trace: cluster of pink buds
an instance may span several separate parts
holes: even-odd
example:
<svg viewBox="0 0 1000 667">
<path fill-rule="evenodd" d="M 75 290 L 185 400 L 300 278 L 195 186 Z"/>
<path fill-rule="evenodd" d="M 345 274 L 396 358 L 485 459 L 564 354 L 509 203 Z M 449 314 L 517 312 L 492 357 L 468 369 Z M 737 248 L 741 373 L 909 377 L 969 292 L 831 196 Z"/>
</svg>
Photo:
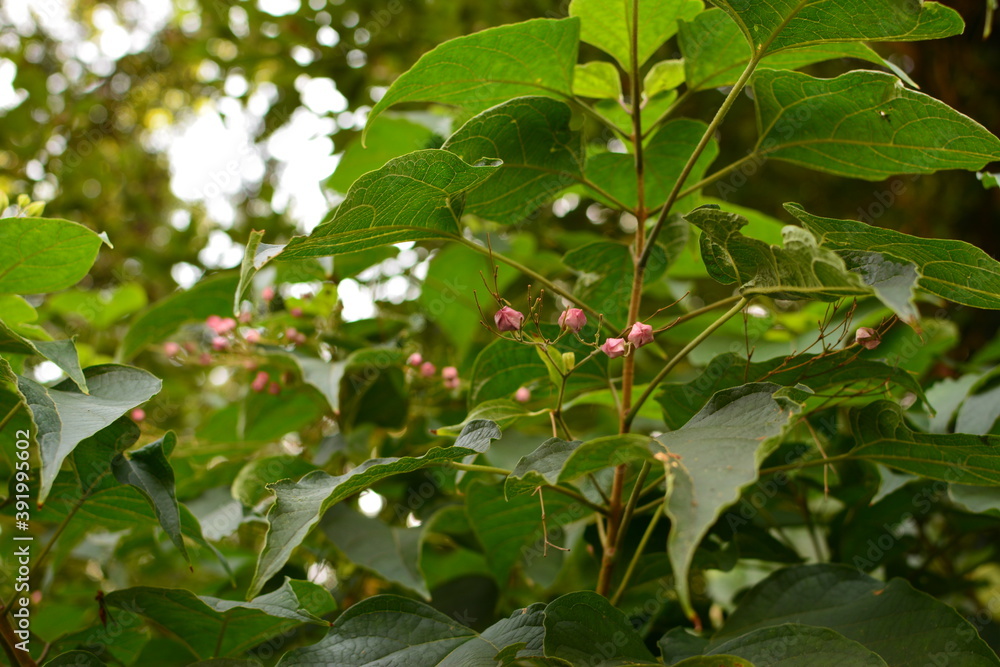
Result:
<svg viewBox="0 0 1000 667">
<path fill-rule="evenodd" d="M 235 319 L 230 317 L 223 318 L 216 315 L 210 315 L 206 320 L 206 325 L 215 332 L 218 336 L 222 336 L 233 331 L 236 327 L 237 323 Z"/>
<path fill-rule="evenodd" d="M 280 394 L 281 386 L 277 381 L 270 381 L 270 377 L 268 373 L 260 370 L 257 374 L 251 384 L 251 388 L 254 392 L 258 393 L 262 392 L 266 389 L 271 395 L 276 395 Z"/>
<path fill-rule="evenodd" d="M 294 327 L 290 327 L 285 330 L 285 337 L 291 344 L 304 344 L 308 338 L 304 334 L 300 332 Z"/>
<path fill-rule="evenodd" d="M 616 358 L 621 357 L 627 354 L 630 348 L 638 348 L 653 342 L 653 333 L 652 326 L 641 322 L 635 322 L 627 335 L 627 339 L 619 338 L 607 338 L 600 348 L 609 358 Z"/>
<path fill-rule="evenodd" d="M 437 374 L 437 369 L 435 365 L 429 361 L 425 361 L 420 353 L 414 352 L 407 359 L 407 364 L 417 370 L 422 377 L 431 378 Z M 446 366 L 441 369 L 441 376 L 445 387 L 449 389 L 457 389 L 460 385 L 459 373 L 457 368 L 453 366 Z"/>
</svg>

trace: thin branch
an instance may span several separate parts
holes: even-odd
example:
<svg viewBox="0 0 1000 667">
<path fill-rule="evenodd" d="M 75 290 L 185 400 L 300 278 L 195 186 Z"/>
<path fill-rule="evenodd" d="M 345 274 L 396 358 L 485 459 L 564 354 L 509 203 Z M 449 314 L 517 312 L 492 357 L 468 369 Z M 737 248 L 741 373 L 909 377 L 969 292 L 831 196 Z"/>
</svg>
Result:
<svg viewBox="0 0 1000 667">
<path fill-rule="evenodd" d="M 610 599 L 611 605 L 617 605 L 620 601 L 635 570 L 639 560 L 651 537 L 659 520 L 662 516 L 663 512 L 663 505 L 661 504 L 651 518 L 646 530 L 638 545 L 634 554 L 628 565 L 617 590 Z"/>
</svg>

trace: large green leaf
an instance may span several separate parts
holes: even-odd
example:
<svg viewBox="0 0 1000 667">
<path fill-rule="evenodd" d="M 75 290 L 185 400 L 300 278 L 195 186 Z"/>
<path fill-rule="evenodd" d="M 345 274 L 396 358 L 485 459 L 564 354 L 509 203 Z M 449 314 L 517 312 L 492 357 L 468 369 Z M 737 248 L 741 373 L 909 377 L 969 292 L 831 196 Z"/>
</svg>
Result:
<svg viewBox="0 0 1000 667">
<path fill-rule="evenodd" d="M 120 359 L 129 360 L 147 345 L 163 340 L 175 332 L 182 325 L 188 322 L 203 320 L 212 314 L 224 316 L 232 313 L 233 297 L 239 283 L 239 276 L 228 272 L 200 281 L 188 290 L 179 292 L 159 301 L 135 319 L 125 336 L 118 353 Z"/>
<path fill-rule="evenodd" d="M 136 587 L 117 590 L 105 596 L 106 605 L 141 614 L 177 637 L 196 655 L 203 659 L 214 657 L 239 657 L 247 650 L 304 623 L 328 625 L 319 617 L 336 609 L 336 603 L 325 588 L 309 582 L 286 579 L 279 589 L 246 602 L 227 600 L 206 596 L 197 596 L 188 590 L 144 587 Z"/>
<path fill-rule="evenodd" d="M 82 440 L 98 432 L 129 410 L 145 402 L 160 390 L 161 381 L 147 372 L 137 368 L 115 365 L 92 366 L 84 371 L 91 395 L 81 394 L 75 384 L 68 380 L 51 389 L 23 377 L 18 376 L 17 385 L 32 413 L 36 425 L 42 468 L 38 502 L 43 503 L 65 459 Z"/>
<path fill-rule="evenodd" d="M 604 596 L 588 591 L 580 591 L 561 596 L 549 604 L 545 610 L 544 623 L 545 632 L 544 639 L 545 655 L 563 658 L 574 664 L 594 664 L 596 658 L 602 666 L 656 665 L 655 660 L 625 614 L 613 606 Z"/>
<path fill-rule="evenodd" d="M 319 521 L 324 512 L 333 505 L 365 489 L 376 482 L 392 475 L 409 472 L 486 451 L 491 441 L 500 437 L 500 431 L 493 422 L 483 420 L 467 424 L 453 446 L 444 448 L 436 447 L 419 457 L 371 459 L 342 475 L 333 476 L 321 471 L 309 473 L 297 482 L 289 480 L 280 481 L 268 487 L 275 493 L 276 499 L 266 516 L 269 526 L 264 547 L 258 559 L 256 571 L 248 592 L 252 596 L 259 592 L 266 582 L 280 570 L 295 549 Z"/>
<path fill-rule="evenodd" d="M 417 593 L 427 600 L 431 597 L 417 564 L 420 552 L 420 528 L 407 528 L 387 525 L 378 518 L 368 518 L 340 503 L 332 507 L 323 515 L 319 525 L 324 534 L 347 558 L 361 567 L 373 571 L 387 580 L 401 585 Z"/>
<path fill-rule="evenodd" d="M 348 144 L 333 173 L 325 184 L 339 193 L 346 194 L 354 182 L 364 174 L 379 169 L 388 161 L 410 152 L 430 148 L 434 133 L 429 127 L 413 120 L 405 114 L 396 116 L 391 114 L 383 117 L 377 125 L 368 128 L 364 146 L 358 138 Z"/>
<path fill-rule="evenodd" d="M 733 85 L 747 66 L 752 56 L 752 50 L 745 40 L 738 25 L 721 9 L 711 9 L 697 15 L 689 22 L 681 22 L 678 39 L 680 49 L 683 55 L 684 79 L 689 89 L 694 91 Z M 824 43 L 772 53 L 761 60 L 760 67 L 770 69 L 794 70 L 822 61 L 844 58 L 854 58 L 879 65 L 888 64 L 866 44 L 848 42 Z"/>
<path fill-rule="evenodd" d="M 473 483 L 467 492 L 466 512 L 473 529 L 483 547 L 487 562 L 497 582 L 502 586 L 507 582 L 511 571 L 522 558 L 533 558 L 547 552 L 549 558 L 560 558 L 560 552 L 544 547 L 543 538 L 541 505 L 538 495 L 526 494 L 505 498 L 503 485 Z M 543 488 L 547 530 L 553 532 L 573 520 L 580 518 L 591 511 L 557 492 L 546 492 Z M 559 542 L 551 538 L 553 543 Z"/>
<path fill-rule="evenodd" d="M 789 623 L 781 625 L 757 629 L 716 645 L 710 654 L 734 655 L 753 661 L 754 667 L 840 667 L 847 665 L 854 667 L 887 667 L 887 663 L 880 657 L 859 643 L 829 629 Z"/>
<path fill-rule="evenodd" d="M 572 96 L 572 80 L 577 58 L 580 24 L 576 18 L 563 19 L 538 19 L 489 29 L 445 42 L 425 54 L 406 72 L 398 78 L 369 113 L 367 128 L 388 108 L 402 102 L 435 102 L 460 106 L 472 112 L 478 112 L 514 97 L 529 95 L 542 95 L 568 98 Z"/>
<path fill-rule="evenodd" d="M 631 71 L 631 27 L 633 23 L 633 3 L 602 0 L 572 0 L 569 7 L 569 14 L 580 18 L 580 39 L 601 49 L 613 56 L 625 71 Z M 641 67 L 660 46 L 676 34 L 678 19 L 691 19 L 703 9 L 702 0 L 672 0 L 666 3 L 659 0 L 638 0 L 638 25 L 637 66 Z"/>
<path fill-rule="evenodd" d="M 663 408 L 663 418 L 671 430 L 679 428 L 691 417 L 718 391 L 748 382 L 766 381 L 789 387 L 803 384 L 818 394 L 828 394 L 831 388 L 851 387 L 856 390 L 871 389 L 889 382 L 915 394 L 926 402 L 923 391 L 916 376 L 903 369 L 875 360 L 859 357 L 856 349 L 814 354 L 801 354 L 748 363 L 746 359 L 734 353 L 727 353 L 715 357 L 697 378 L 687 383 L 665 383 L 656 398 Z"/>
<path fill-rule="evenodd" d="M 47 359 L 57 365 L 77 386 L 84 393 L 88 393 L 85 377 L 81 368 L 78 353 L 73 339 L 68 339 L 49 341 L 35 341 L 27 339 L 8 327 L 4 322 L 0 320 L 0 352 L 30 355 L 37 355 Z"/>
<path fill-rule="evenodd" d="M 900 405 L 887 401 L 877 401 L 863 408 L 852 410 L 851 423 L 856 445 L 849 453 L 849 457 L 881 463 L 892 468 L 929 478 L 960 484 L 983 486 L 1000 486 L 1000 436 L 961 434 L 931 434 L 915 432 L 907 426 Z"/>
<path fill-rule="evenodd" d="M 797 402 L 788 397 L 787 390 L 771 383 L 752 383 L 717 393 L 704 408 L 680 429 L 664 434 L 657 439 L 670 453 L 665 468 L 668 478 L 665 512 L 672 522 L 667 548 L 682 605 L 690 613 L 688 574 L 693 555 L 701 540 L 725 508 L 739 499 L 741 488 L 757 480 L 759 464 L 770 451 L 800 408 Z"/>
<path fill-rule="evenodd" d="M 311 646 L 297 649 L 285 655 L 279 663 L 280 667 L 372 667 L 394 665 L 401 667 L 496 667 L 494 656 L 507 646 L 522 644 L 525 655 L 540 655 L 543 605 L 537 604 L 515 611 L 509 618 L 501 620 L 479 634 L 429 606 L 416 601 L 392 595 L 380 595 L 363 600 L 346 611 L 336 620 L 325 638 Z"/>
<path fill-rule="evenodd" d="M 521 97 L 493 107 L 471 119 L 449 138 L 442 148 L 450 151 L 469 163 L 485 158 L 497 158 L 503 163 L 492 178 L 465 195 L 464 212 L 505 224 L 521 222 L 565 189 L 582 178 L 584 155 L 583 134 L 570 128 L 571 109 L 562 102 L 544 97 Z"/>
<path fill-rule="evenodd" d="M 163 437 L 129 453 L 128 457 L 120 453 L 111 461 L 112 469 L 119 482 L 132 486 L 139 490 L 148 501 L 155 512 L 160 524 L 186 560 L 190 561 L 183 539 L 180 512 L 175 492 L 175 478 L 168 457 L 176 445 L 176 437 L 172 431 L 168 431 Z"/>
<path fill-rule="evenodd" d="M 905 88 L 897 77 L 882 72 L 852 71 L 832 79 L 821 79 L 797 72 L 762 70 L 756 74 L 753 84 L 759 131 L 757 153 L 762 156 L 791 162 L 818 170 L 849 177 L 878 181 L 896 174 L 924 174 L 947 169 L 976 170 L 1000 158 L 1000 140 L 979 124 L 943 103 L 922 93 Z"/>
<path fill-rule="evenodd" d="M 348 253 L 399 242 L 438 238 L 453 238 L 460 234 L 459 220 L 463 210 L 463 195 L 479 185 L 497 171 L 499 164 L 494 161 L 470 165 L 449 151 L 429 149 L 414 152 L 392 160 L 378 170 L 364 175 L 355 182 L 331 220 L 316 227 L 309 236 L 293 238 L 278 255 L 280 260 L 298 259 Z"/>
<path fill-rule="evenodd" d="M 231 443 L 238 442 L 267 442 L 279 439 L 284 435 L 313 423 L 323 417 L 329 410 L 328 402 L 317 392 L 304 384 L 284 389 L 276 396 L 266 392 L 249 392 L 242 401 L 231 403 L 204 418 L 197 431 L 198 438 L 203 442 Z"/>
<path fill-rule="evenodd" d="M 582 443 L 571 452 L 560 471 L 558 477 L 559 481 L 568 482 L 604 469 L 633 461 L 654 461 L 654 454 L 664 449 L 648 436 L 639 434 L 623 434 L 601 437 Z"/>
<path fill-rule="evenodd" d="M 825 42 L 870 41 L 915 41 L 947 37 L 961 33 L 964 27 L 961 17 L 957 12 L 938 3 L 907 0 L 869 0 L 861 3 L 851 0 L 770 0 L 766 2 L 755 2 L 744 0 L 715 0 L 714 3 L 728 13 L 736 22 L 750 46 L 755 49 L 764 48 L 768 51 Z"/>
<path fill-rule="evenodd" d="M 719 632 L 712 639 L 710 651 L 729 641 L 758 629 L 794 623 L 828 628 L 863 645 L 894 667 L 925 667 L 936 656 L 952 664 L 967 667 L 997 666 L 1000 661 L 968 622 L 954 609 L 913 588 L 903 579 L 894 579 L 887 584 L 876 580 L 848 566 L 819 564 L 789 567 L 773 574 L 750 590 Z"/>
<path fill-rule="evenodd" d="M 35 294 L 53 292 L 71 287 L 85 276 L 93 264 L 102 241 L 101 236 L 82 225 L 68 220 L 25 217 L 0 219 L 0 294 Z"/>
<path fill-rule="evenodd" d="M 707 125 L 700 121 L 684 118 L 667 121 L 648 142 L 644 154 L 649 163 L 656 166 L 645 173 L 645 203 L 648 211 L 663 205 L 691 155 L 706 131 Z M 596 199 L 613 204 L 603 193 L 608 194 L 629 208 L 637 207 L 637 184 L 634 171 L 634 159 L 633 155 L 607 152 L 592 157 L 587 161 L 586 172 L 587 178 L 598 187 L 589 190 Z M 699 157 L 685 183 L 690 186 L 698 182 L 718 155 L 718 144 L 713 138 Z M 677 201 L 677 210 L 689 210 L 697 192 Z"/>
<path fill-rule="evenodd" d="M 506 499 L 534 492 L 537 487 L 547 485 L 554 485 L 558 483 L 560 474 L 566 461 L 575 449 L 581 445 L 580 441 L 569 442 L 555 437 L 545 441 L 535 450 L 521 458 L 505 482 L 504 491 Z"/>
<path fill-rule="evenodd" d="M 845 256 L 876 250 L 887 257 L 914 264 L 919 277 L 918 284 L 924 290 L 954 302 L 978 308 L 1000 309 L 1000 263 L 982 250 L 964 241 L 937 239 L 925 239 L 882 228 L 872 227 L 860 222 L 819 217 L 805 212 L 799 204 L 790 203 L 785 205 L 786 210 L 801 221 L 804 226 L 815 235 L 823 247 L 830 248 Z"/>
</svg>

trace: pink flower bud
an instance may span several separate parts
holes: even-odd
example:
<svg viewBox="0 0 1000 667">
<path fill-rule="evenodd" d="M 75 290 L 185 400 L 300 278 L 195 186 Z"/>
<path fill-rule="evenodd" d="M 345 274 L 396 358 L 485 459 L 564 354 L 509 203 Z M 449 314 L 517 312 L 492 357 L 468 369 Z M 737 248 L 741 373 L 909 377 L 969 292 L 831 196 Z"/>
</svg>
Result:
<svg viewBox="0 0 1000 667">
<path fill-rule="evenodd" d="M 218 351 L 222 351 L 226 349 L 229 345 L 228 340 L 220 336 L 217 336 L 212 339 L 212 346 L 214 350 Z"/>
<path fill-rule="evenodd" d="M 206 318 L 206 325 L 214 331 L 218 329 L 217 328 L 222 321 L 221 317 L 213 314 Z"/>
<path fill-rule="evenodd" d="M 625 353 L 625 340 L 618 338 L 608 338 L 600 348 L 609 358 L 615 358 L 623 356 Z"/>
<path fill-rule="evenodd" d="M 587 318 L 585 313 L 580 308 L 569 308 L 562 313 L 558 319 L 558 323 L 561 328 L 570 330 L 579 333 L 587 323 Z"/>
<path fill-rule="evenodd" d="M 443 379 L 448 380 L 457 380 L 459 375 L 457 367 L 452 366 L 448 366 L 443 368 L 441 372 Z"/>
<path fill-rule="evenodd" d="M 517 389 L 515 393 L 514 397 L 517 402 L 524 403 L 528 402 L 531 398 L 531 394 L 530 390 L 526 387 L 521 386 Z"/>
<path fill-rule="evenodd" d="M 174 342 L 166 342 L 163 347 L 163 351 L 167 356 L 172 357 L 176 356 L 181 352 L 181 347 L 178 343 Z"/>
<path fill-rule="evenodd" d="M 286 339 L 290 342 L 295 343 L 299 342 L 300 334 L 297 329 L 293 327 L 290 327 L 285 330 L 285 335 Z"/>
<path fill-rule="evenodd" d="M 628 336 L 628 341 L 637 348 L 650 343 L 653 341 L 652 326 L 638 322 L 633 324 Z"/>
<path fill-rule="evenodd" d="M 260 392 L 265 389 L 269 380 L 269 374 L 263 371 L 260 371 L 251 383 L 251 389 L 255 392 Z"/>
<path fill-rule="evenodd" d="M 453 378 L 445 378 L 443 382 L 444 386 L 448 389 L 456 389 L 460 387 L 460 381 L 458 377 Z"/>
<path fill-rule="evenodd" d="M 271 382 L 268 386 L 268 393 L 272 395 L 279 395 L 281 391 L 281 387 L 278 382 Z"/>
<path fill-rule="evenodd" d="M 261 294 L 263 301 L 269 302 L 273 300 L 276 294 L 274 287 L 268 286 L 263 289 Z"/>
<path fill-rule="evenodd" d="M 223 335 L 232 331 L 236 328 L 237 324 L 236 320 L 230 317 L 228 317 L 220 320 L 220 321 L 216 329 L 215 329 L 218 334 Z"/>
<path fill-rule="evenodd" d="M 407 360 L 407 364 L 413 367 L 416 367 L 421 365 L 423 361 L 422 355 L 416 352 L 409 355 Z"/>
<path fill-rule="evenodd" d="M 130 415 L 132 420 L 136 422 L 141 422 L 145 420 L 146 414 L 144 410 L 140 408 L 136 408 L 131 411 Z"/>
<path fill-rule="evenodd" d="M 433 377 L 436 372 L 436 367 L 430 362 L 424 362 L 420 367 L 420 373 L 425 377 Z"/>
<path fill-rule="evenodd" d="M 503 332 L 520 330 L 525 315 L 507 306 L 505 306 L 495 313 L 495 323 L 499 331 Z"/>
<path fill-rule="evenodd" d="M 242 311 L 237 319 L 241 323 L 246 324 L 252 321 L 253 317 L 253 313 L 249 311 Z"/>
<path fill-rule="evenodd" d="M 244 339 L 249 343 L 254 344 L 259 342 L 261 337 L 258 331 L 254 329 L 251 329 L 244 334 Z"/>
<path fill-rule="evenodd" d="M 877 332 L 873 329 L 869 327 L 861 327 L 856 332 L 855 341 L 865 349 L 872 350 L 878 347 L 881 342 L 881 340 Z"/>
<path fill-rule="evenodd" d="M 293 318 L 298 318 L 302 317 L 303 313 L 302 309 L 298 307 L 294 307 L 289 310 L 289 312 Z"/>
</svg>

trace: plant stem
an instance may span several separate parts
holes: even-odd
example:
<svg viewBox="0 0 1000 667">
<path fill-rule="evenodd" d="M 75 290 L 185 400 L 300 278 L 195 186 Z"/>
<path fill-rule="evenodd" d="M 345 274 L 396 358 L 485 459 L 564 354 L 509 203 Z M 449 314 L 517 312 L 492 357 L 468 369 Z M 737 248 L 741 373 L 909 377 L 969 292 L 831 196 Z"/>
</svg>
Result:
<svg viewBox="0 0 1000 667">
<path fill-rule="evenodd" d="M 644 393 L 637 400 L 625 419 L 626 423 L 631 424 L 642 405 L 651 395 L 658 385 L 673 369 L 681 361 L 694 349 L 727 321 L 741 311 L 750 302 L 747 298 L 741 297 L 734 306 L 693 339 L 666 364 L 648 386 Z"/>
<path fill-rule="evenodd" d="M 735 303 L 743 297 L 739 295 L 734 296 L 712 303 L 678 317 L 676 320 L 669 325 L 654 330 L 655 334 L 677 325 L 698 317 L 721 307 Z"/>
<path fill-rule="evenodd" d="M 2 431 L 19 410 L 22 404 L 23 403 L 19 401 L 3 418 L 0 422 L 0 431 Z"/>
<path fill-rule="evenodd" d="M 707 128 L 704 134 L 679 175 L 662 209 L 649 237 L 645 250 L 639 260 L 640 265 L 645 266 L 648 262 L 656 239 L 668 217 L 671 209 L 682 191 L 684 184 L 704 150 L 710 142 L 716 131 L 733 105 L 763 56 L 767 49 L 762 49 L 753 55 L 746 68 L 729 93 Z"/>
<path fill-rule="evenodd" d="M 615 545 L 615 553 L 620 552 L 628 526 L 634 513 L 639 496 L 640 497 L 645 480 L 652 468 L 647 460 L 642 466 L 637 476 L 635 484 L 627 502 L 622 518 L 617 541 Z"/>
<path fill-rule="evenodd" d="M 653 533 L 656 526 L 663 513 L 663 506 L 661 503 L 656 511 L 652 516 L 645 532 L 643 535 L 615 593 L 610 599 L 611 604 L 617 605 L 622 597 L 633 574 L 639 560 Z"/>
<path fill-rule="evenodd" d="M 445 464 L 449 467 L 460 470 L 471 472 L 480 472 L 496 474 L 506 476 L 510 475 L 512 471 L 497 467 L 474 464 L 468 464 L 452 461 Z"/>
<path fill-rule="evenodd" d="M 630 48 L 631 112 L 633 124 L 632 136 L 637 189 L 637 205 L 634 213 L 637 220 L 633 251 L 634 273 L 626 326 L 637 320 L 640 309 L 645 265 L 638 260 L 643 254 L 645 235 L 646 208 L 645 203 L 645 170 L 641 110 L 642 86 L 638 53 L 639 0 L 632 0 L 632 11 Z M 603 546 L 602 562 L 596 591 L 602 595 L 608 595 L 622 524 L 622 496 L 627 465 L 621 463 L 615 469 L 609 505 L 607 538 Z M 623 363 L 620 417 L 620 433 L 627 433 L 630 423 L 625 419 L 630 409 L 634 379 L 635 353 L 626 356 Z"/>
</svg>

